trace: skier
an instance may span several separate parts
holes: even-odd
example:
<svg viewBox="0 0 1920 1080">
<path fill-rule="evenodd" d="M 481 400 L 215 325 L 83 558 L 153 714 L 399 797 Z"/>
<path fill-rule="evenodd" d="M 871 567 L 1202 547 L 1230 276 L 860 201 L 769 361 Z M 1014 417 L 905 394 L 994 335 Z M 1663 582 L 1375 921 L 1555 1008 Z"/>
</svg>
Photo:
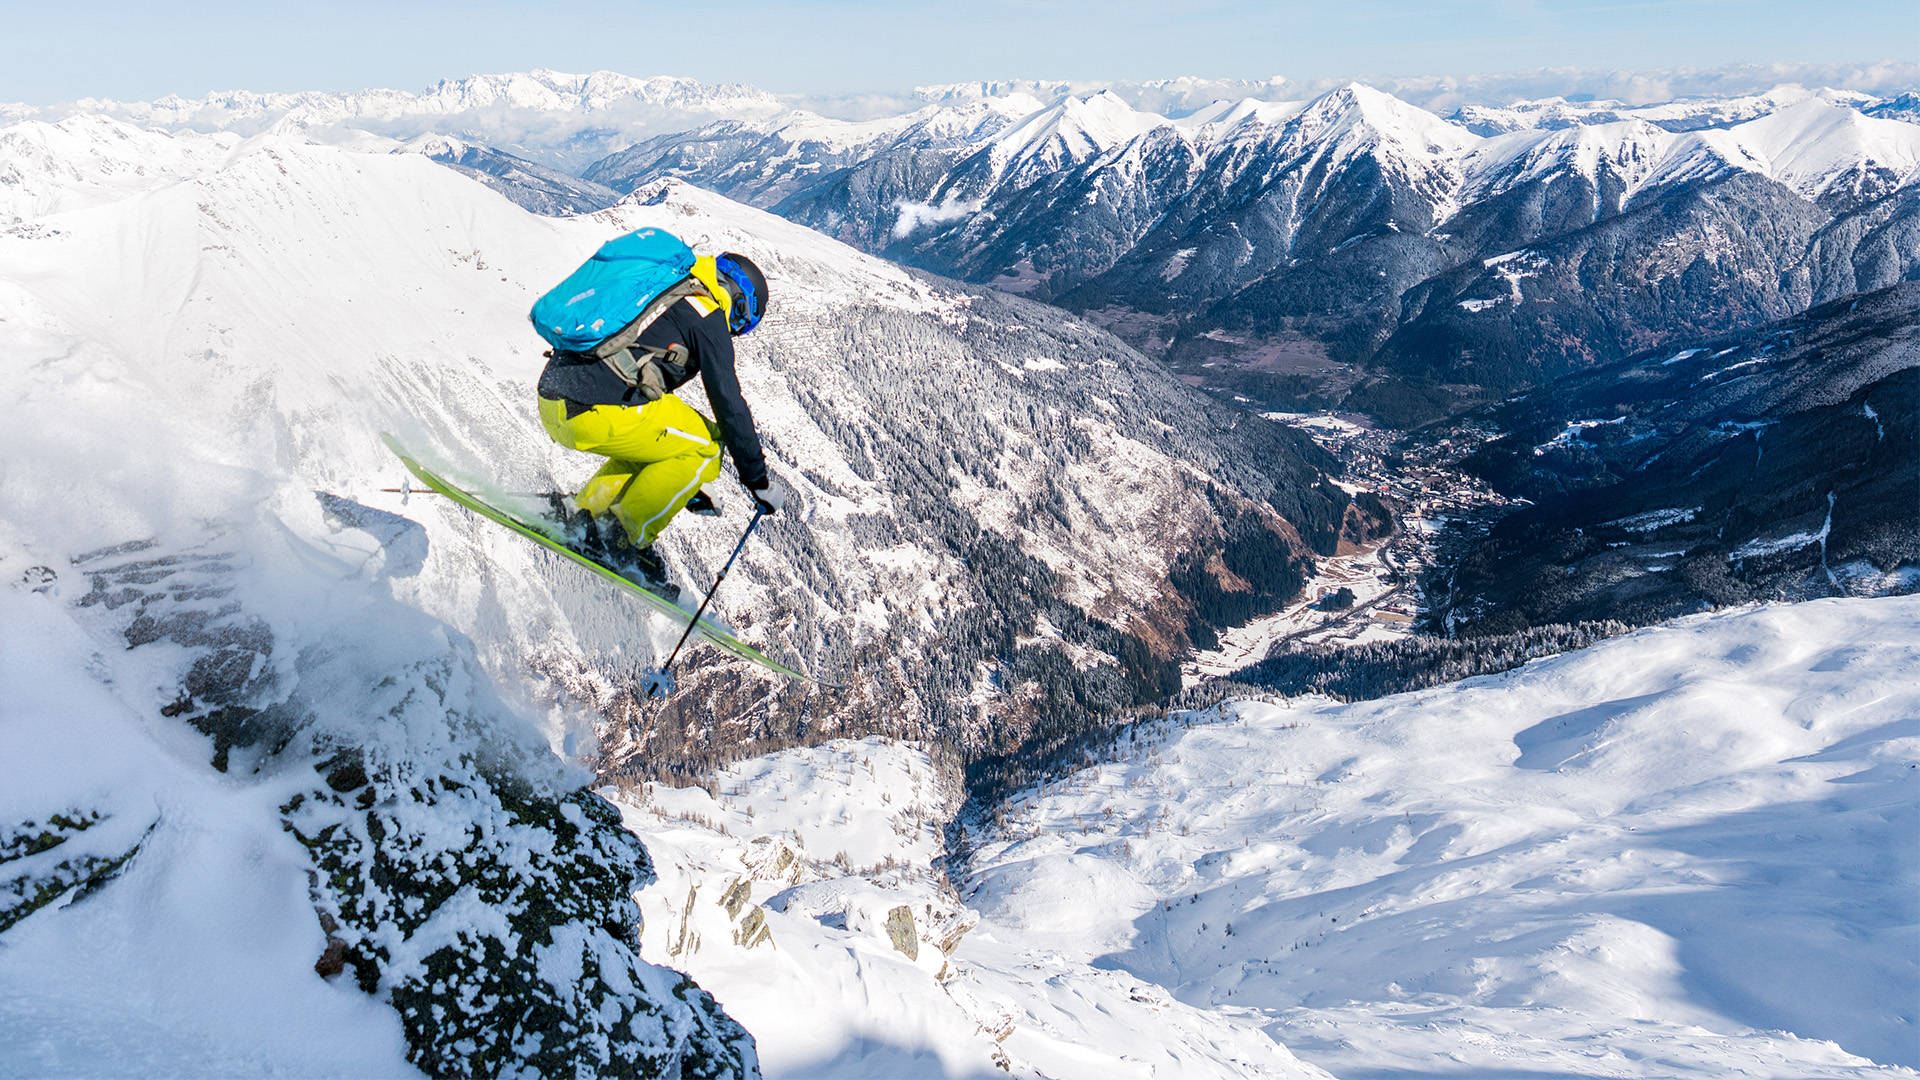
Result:
<svg viewBox="0 0 1920 1080">
<path fill-rule="evenodd" d="M 760 269 L 744 255 L 725 253 L 694 259 L 691 275 L 702 287 L 676 301 L 641 331 L 631 349 L 648 357 L 639 385 L 632 385 L 596 356 L 555 348 L 538 382 L 539 412 L 546 431 L 558 445 L 608 458 L 574 496 L 572 514 L 556 496 L 556 509 L 578 534 L 578 550 L 673 601 L 679 597 L 653 544 L 679 510 L 716 515 L 719 508 L 701 488 L 719 476 L 722 445 L 732 454 L 739 480 L 765 514 L 779 513 L 785 496 L 768 471 L 751 412 L 738 384 L 732 338 L 750 332 L 767 312 L 768 288 Z M 699 375 L 715 417 L 712 422 L 670 392 Z"/>
</svg>

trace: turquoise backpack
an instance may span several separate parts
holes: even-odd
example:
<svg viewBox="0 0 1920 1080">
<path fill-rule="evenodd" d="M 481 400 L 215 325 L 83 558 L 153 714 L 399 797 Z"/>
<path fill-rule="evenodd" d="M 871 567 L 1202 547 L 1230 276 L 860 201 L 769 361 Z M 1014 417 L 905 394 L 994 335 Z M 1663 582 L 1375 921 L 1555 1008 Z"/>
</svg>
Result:
<svg viewBox="0 0 1920 1080">
<path fill-rule="evenodd" d="M 688 245 L 663 229 L 645 228 L 607 242 L 579 268 L 534 303 L 529 316 L 537 332 L 557 350 L 592 356 L 602 361 L 630 386 L 646 386 L 650 363 L 634 356 L 631 347 L 642 331 L 682 297 L 708 295 L 708 289 L 690 274 L 696 258 Z"/>
</svg>

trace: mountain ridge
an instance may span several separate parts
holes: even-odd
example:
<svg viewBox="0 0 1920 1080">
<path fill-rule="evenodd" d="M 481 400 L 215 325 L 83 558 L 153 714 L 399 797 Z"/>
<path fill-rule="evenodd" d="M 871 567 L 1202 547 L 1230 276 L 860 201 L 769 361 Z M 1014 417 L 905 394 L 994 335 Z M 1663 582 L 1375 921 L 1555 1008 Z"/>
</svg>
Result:
<svg viewBox="0 0 1920 1080">
<path fill-rule="evenodd" d="M 1673 315 L 1676 333 L 1717 332 L 1788 315 L 1814 302 L 1900 280 L 1917 262 L 1898 238 L 1911 230 L 1920 186 L 1920 126 L 1862 113 L 1875 98 L 1791 88 L 1734 102 L 1550 116 L 1551 126 L 1485 137 L 1373 88 L 1348 83 L 1307 102 L 1215 104 L 1178 120 L 1132 109 L 1110 92 L 1066 99 L 969 142 L 872 142 L 822 155 L 778 118 L 757 124 L 755 146 L 718 127 L 658 137 L 644 154 L 601 162 L 591 175 L 617 190 L 667 173 L 755 203 L 893 260 L 1053 302 L 1102 320 L 1216 390 L 1287 408 L 1348 402 L 1396 422 L 1425 419 L 1587 363 L 1645 348 L 1658 320 Z M 1691 270 L 1747 295 L 1724 310 L 1621 264 L 1605 270 L 1618 301 L 1555 288 L 1540 317 L 1514 310 L 1532 302 L 1517 266 L 1492 269 L 1529 244 L 1561 261 L 1622 243 L 1700 251 Z M 1276 361 L 1303 351 L 1332 361 Z M 1777 291 L 1751 281 L 1787 276 Z"/>
</svg>

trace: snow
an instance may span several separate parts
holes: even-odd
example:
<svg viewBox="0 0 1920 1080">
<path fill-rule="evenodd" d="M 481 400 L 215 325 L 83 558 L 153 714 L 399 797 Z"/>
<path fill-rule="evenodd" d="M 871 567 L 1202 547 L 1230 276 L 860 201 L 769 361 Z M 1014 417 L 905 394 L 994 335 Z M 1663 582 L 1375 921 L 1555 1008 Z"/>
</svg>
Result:
<svg viewBox="0 0 1920 1080">
<path fill-rule="evenodd" d="M 774 1075 L 1043 1075 L 1364 1075 L 1446 1068 L 1583 1075 L 1863 1075 L 1873 1060 L 1913 1068 L 1915 665 L 1920 655 L 1920 599 L 1826 602 L 1697 618 L 1494 678 L 1364 705 L 1246 704 L 1140 728 L 1111 762 L 1018 796 L 959 882 L 935 870 L 953 777 L 926 749 L 877 740 L 790 751 L 723 770 L 716 790 L 614 792 L 661 866 L 661 883 L 641 892 L 648 958 L 690 970 L 755 1031 Z M 78 555 L 113 542 L 233 545 L 243 599 L 292 631 L 273 663 L 361 742 L 406 750 L 433 734 L 403 722 L 368 728 L 395 663 L 445 661 L 468 697 L 530 656 L 646 650 L 627 621 L 595 612 L 573 581 L 518 542 L 422 498 L 388 532 L 329 520 L 316 489 L 399 510 L 376 490 L 397 474 L 373 434 L 391 426 L 521 479 L 572 475 L 583 463 L 551 447 L 521 406 L 540 359 L 520 312 L 605 235 L 652 222 L 750 253 L 799 296 L 790 329 L 753 339 L 743 372 L 782 461 L 807 460 L 836 490 L 802 483 L 817 527 L 888 509 L 883 481 L 862 480 L 805 416 L 789 378 L 841 360 L 796 349 L 853 300 L 963 322 L 965 299 L 787 223 L 673 183 L 590 219 L 542 220 L 425 159 L 312 144 L 296 124 L 260 135 L 164 133 L 78 116 L 0 131 L 18 225 L 0 237 L 0 346 L 11 390 L 0 416 L 0 824 L 90 806 L 108 817 L 36 861 L 141 850 L 111 887 L 37 911 L 0 939 L 0 1073 L 394 1075 L 408 1072 L 393 1011 L 312 973 L 321 944 L 300 847 L 279 827 L 280 805 L 313 776 L 211 772 L 205 738 L 158 717 L 185 657 L 164 642 L 132 650 L 105 611 L 75 608 Z M 1167 509 L 1181 469 L 1099 419 L 1082 419 L 1099 455 L 1074 468 L 1102 497 L 1071 509 L 1071 529 L 1042 536 L 965 499 L 1063 575 L 1084 606 L 1134 588 L 1166 551 L 1130 552 L 1126 534 L 1179 535 Z M 909 542 L 866 548 L 832 533 L 827 546 L 868 576 L 852 615 L 877 632 L 942 600 L 947 559 Z M 1886 134 L 1817 112 L 1817 100 L 1784 117 L 1839 151 L 1783 156 L 1764 129 L 1738 135 L 1766 167 L 1814 184 Z M 1310 118 L 1362 141 L 1385 132 L 1442 164 L 1455 152 L 1420 116 L 1356 90 Z M 500 691 L 557 748 L 591 749 L 589 719 L 513 678 Z M 1090 100 L 1059 112 L 1053 135 L 1115 140 L 1158 118 Z M 541 104 L 555 88 L 537 80 L 446 91 L 440 101 Z M 722 604 L 751 614 L 769 586 L 749 572 Z M 679 552 L 710 556 L 732 537 L 694 527 Z M 1009 429 L 1008 490 L 1032 449 Z M 1018 369 L 1037 378 L 1069 362 L 1035 354 Z M 1301 113 L 1244 112 L 1247 123 L 1293 125 Z M 440 933 L 489 916 L 455 905 Z"/>
<path fill-rule="evenodd" d="M 1082 98 L 1070 98 L 1048 109 L 1035 113 L 996 138 L 992 145 L 995 155 L 1005 160 L 1008 168 L 1043 155 L 1056 165 L 1081 161 L 1126 142 L 1169 121 L 1156 114 L 1136 111 L 1111 92 L 1102 92 Z"/>
<path fill-rule="evenodd" d="M 1765 174 L 1810 198 L 1825 194 L 1832 186 L 1849 180 L 1864 166 L 1892 171 L 1899 184 L 1911 183 L 1920 167 L 1920 127 L 1898 121 L 1868 117 L 1851 108 L 1812 98 L 1727 131 L 1702 133 L 1701 138 L 1723 149 L 1731 160 L 1737 153 L 1757 163 Z"/>
<path fill-rule="evenodd" d="M 1583 434 L 1590 429 L 1623 423 L 1627 417 L 1618 417 L 1611 420 L 1590 419 L 1570 421 L 1565 429 L 1548 441 L 1533 447 L 1534 456 L 1543 455 L 1552 449 L 1570 447 L 1577 444 L 1584 445 Z"/>
<path fill-rule="evenodd" d="M 1384 545 L 1376 543 L 1353 553 L 1317 560 L 1313 577 L 1307 581 L 1295 603 L 1280 611 L 1218 633 L 1219 647 L 1196 653 L 1183 667 L 1184 686 L 1198 686 L 1208 677 L 1228 676 L 1267 657 L 1276 646 L 1289 641 L 1308 643 L 1383 641 L 1406 636 L 1409 628 L 1403 613 L 1390 610 L 1386 603 L 1406 594 L 1404 589 L 1392 583 L 1393 567 L 1384 554 Z M 1344 587 L 1355 595 L 1350 608 L 1321 612 L 1315 604 Z"/>
<path fill-rule="evenodd" d="M 684 968 L 755 1034 L 767 1075 L 785 1077 L 1113 1077 L 1118 1076 L 1313 1077 L 1326 1075 L 1300 1063 L 1253 1025 L 1191 1007 L 1126 972 L 1097 970 L 1060 954 L 1053 929 L 981 926 L 931 866 L 942 845 L 935 821 L 952 812 L 954 793 L 922 748 L 871 737 L 787 751 L 721 770 L 714 796 L 699 788 L 607 790 L 656 859 L 661 882 L 642 893 L 646 958 Z M 903 906 L 915 933 L 916 955 L 910 958 L 890 937 L 887 921 Z M 950 957 L 937 943 L 963 933 Z M 746 881 L 734 913 L 724 902 Z M 1066 926 L 1086 916 L 1062 911 Z M 742 935 L 749 922 L 769 932 Z"/>
<path fill-rule="evenodd" d="M 1675 136 L 1642 121 L 1625 121 L 1616 123 L 1585 125 L 1554 131 L 1522 131 L 1489 140 L 1470 154 L 1464 168 L 1473 178 L 1469 186 L 1476 198 L 1488 197 L 1528 182 L 1546 179 L 1558 173 L 1571 172 L 1597 184 L 1605 176 L 1614 176 L 1634 189 L 1657 164 Z"/>
<path fill-rule="evenodd" d="M 1738 120 L 1723 128 L 1674 134 L 1649 121 L 1648 110 L 1635 110 L 1629 118 L 1593 123 L 1595 115 L 1546 131 L 1529 125 L 1469 146 L 1461 162 L 1468 197 L 1481 200 L 1523 184 L 1566 174 L 1579 175 L 1597 186 L 1607 177 L 1621 184 L 1628 204 L 1641 192 L 1690 181 L 1706 181 L 1740 170 L 1770 177 L 1810 200 L 1844 189 L 1871 196 L 1913 182 L 1920 173 L 1920 128 L 1903 122 L 1865 116 L 1852 105 L 1802 93 L 1767 102 L 1767 107 L 1732 109 Z"/>
<path fill-rule="evenodd" d="M 1755 538 L 1742 545 L 1731 553 L 1731 559 L 1741 559 L 1769 555 L 1796 550 L 1825 541 L 1826 529 L 1818 531 L 1800 532 L 1777 538 Z"/>
<path fill-rule="evenodd" d="M 1674 137 L 1662 160 L 1635 187 L 1651 188 L 1714 177 L 1736 169 L 1774 178 L 1807 199 L 1818 198 L 1842 186 L 1852 186 L 1857 192 L 1874 193 L 1911 183 L 1920 173 L 1920 126 L 1865 116 L 1851 108 L 1810 98 L 1769 115 L 1724 129 L 1693 132 Z M 1870 173 L 1887 173 L 1886 180 L 1875 182 Z"/>
<path fill-rule="evenodd" d="M 1916 949 L 1915 803 L 1920 747 L 1911 724 L 1920 696 L 1905 673 L 1920 657 L 1920 598 L 1830 602 L 1688 619 L 1498 677 L 1367 704 L 1230 705 L 1195 724 L 1155 728 L 1105 764 L 1025 799 L 1006 835 L 980 848 L 966 895 L 988 928 L 1036 926 L 1063 956 L 1151 980 L 1188 1005 L 1259 1010 L 1267 1030 L 1307 1060 L 1341 1076 L 1427 1073 L 1438 1060 L 1459 1072 L 1610 1076 L 1862 1075 L 1876 1071 L 1862 1057 L 1912 1068 Z"/>
<path fill-rule="evenodd" d="M 0 129 L 0 223 L 17 222 L 119 200 L 212 171 L 224 162 L 242 140 L 233 135 L 172 134 L 139 128 L 101 116 L 83 115 L 52 123 L 28 121 Z"/>
<path fill-rule="evenodd" d="M 1704 507 L 1658 509 L 1603 523 L 1607 526 L 1621 528 L 1629 532 L 1653 532 L 1670 525 L 1690 522 L 1702 511 Z"/>
<path fill-rule="evenodd" d="M 1539 129 L 1547 130 L 1609 122 L 1631 121 L 1660 126 L 1669 130 L 1728 126 L 1759 118 L 1811 99 L 1826 101 L 1862 109 L 1877 103 L 1877 98 L 1853 91 L 1824 88 L 1811 91 L 1798 84 L 1780 84 L 1760 93 L 1732 96 L 1691 95 L 1673 100 L 1634 105 L 1610 99 L 1573 102 L 1561 97 L 1518 101 L 1503 107 L 1472 105 L 1462 109 L 1457 119 L 1478 129 L 1505 132 Z"/>
<path fill-rule="evenodd" d="M 1920 660 L 1920 598 L 1821 601 L 1694 617 L 1500 675 L 1369 703 L 1237 703 L 1138 725 L 1095 765 L 1016 794 L 979 832 L 969 870 L 949 893 L 930 863 L 941 849 L 932 825 L 954 796 L 923 749 L 878 738 L 782 752 L 722 770 L 714 790 L 633 789 L 611 793 L 661 864 L 662 886 L 644 892 L 648 959 L 683 966 L 755 1032 L 770 1076 L 977 1076 L 1027 1077 L 1397 1075 L 1660 1077 L 1915 1075 L 1915 987 L 1920 984 L 1920 861 L 1910 840 L 1920 822 L 1920 692 L 1907 674 Z M 909 906 L 922 944 L 911 960 L 887 938 L 886 912 Z M 948 957 L 925 942 L 977 918 Z M 749 947 L 737 940 L 756 907 L 770 936 Z M 747 880 L 736 915 L 721 901 Z"/>
<path fill-rule="evenodd" d="M 1175 121 L 1174 126 L 1204 142 L 1216 141 L 1244 125 L 1270 125 L 1283 124 L 1307 108 L 1312 103 L 1306 100 L 1276 102 L 1245 98 L 1237 101 L 1219 101 Z"/>
<path fill-rule="evenodd" d="M 1211 152 L 1230 162 L 1266 162 L 1307 175 L 1335 176 L 1359 158 L 1370 154 L 1414 185 L 1426 188 L 1443 204 L 1455 198 L 1461 181 L 1460 163 L 1469 150 L 1481 142 L 1479 138 L 1397 98 L 1356 82 L 1326 93 L 1298 108 L 1277 103 L 1271 111 L 1254 110 L 1242 121 L 1217 134 Z"/>
<path fill-rule="evenodd" d="M 118 647 L 108 653 L 62 598 L 58 584 L 42 592 L 16 586 L 33 561 L 16 546 L 20 536 L 7 526 L 0 559 L 0 762 L 8 763 L 0 790 L 0 824 L 42 819 L 49 812 L 86 808 L 104 811 L 107 820 L 33 860 L 66 859 L 92 844 L 104 853 L 140 842 L 141 850 L 111 887 L 84 899 L 70 897 L 28 917 L 0 938 L 0 1075 L 411 1076 L 397 1014 L 354 988 L 325 983 L 312 968 L 326 941 L 307 895 L 308 854 L 280 827 L 278 806 L 311 779 L 296 775 L 243 784 L 206 768 L 206 740 L 155 722 L 153 696 L 163 689 L 151 655 Z M 25 861 L 0 865 L 0 880 L 36 869 Z"/>
</svg>

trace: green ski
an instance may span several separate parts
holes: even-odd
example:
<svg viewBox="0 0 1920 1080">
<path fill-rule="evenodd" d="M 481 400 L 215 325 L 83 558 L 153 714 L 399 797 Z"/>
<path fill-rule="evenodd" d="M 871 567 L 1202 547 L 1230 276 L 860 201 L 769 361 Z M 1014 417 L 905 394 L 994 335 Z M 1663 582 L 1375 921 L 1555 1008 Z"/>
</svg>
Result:
<svg viewBox="0 0 1920 1080">
<path fill-rule="evenodd" d="M 726 653 L 786 677 L 814 682 L 810 677 L 776 661 L 757 648 L 739 640 L 725 626 L 708 617 L 694 618 L 694 614 L 569 548 L 556 524 L 537 518 L 530 519 L 495 506 L 428 469 L 391 434 L 382 433 L 382 441 L 396 454 L 411 474 L 430 489 L 472 511 L 568 559 L 632 595 L 657 614 L 664 615 L 683 628 L 691 624 L 691 633 Z"/>
</svg>

